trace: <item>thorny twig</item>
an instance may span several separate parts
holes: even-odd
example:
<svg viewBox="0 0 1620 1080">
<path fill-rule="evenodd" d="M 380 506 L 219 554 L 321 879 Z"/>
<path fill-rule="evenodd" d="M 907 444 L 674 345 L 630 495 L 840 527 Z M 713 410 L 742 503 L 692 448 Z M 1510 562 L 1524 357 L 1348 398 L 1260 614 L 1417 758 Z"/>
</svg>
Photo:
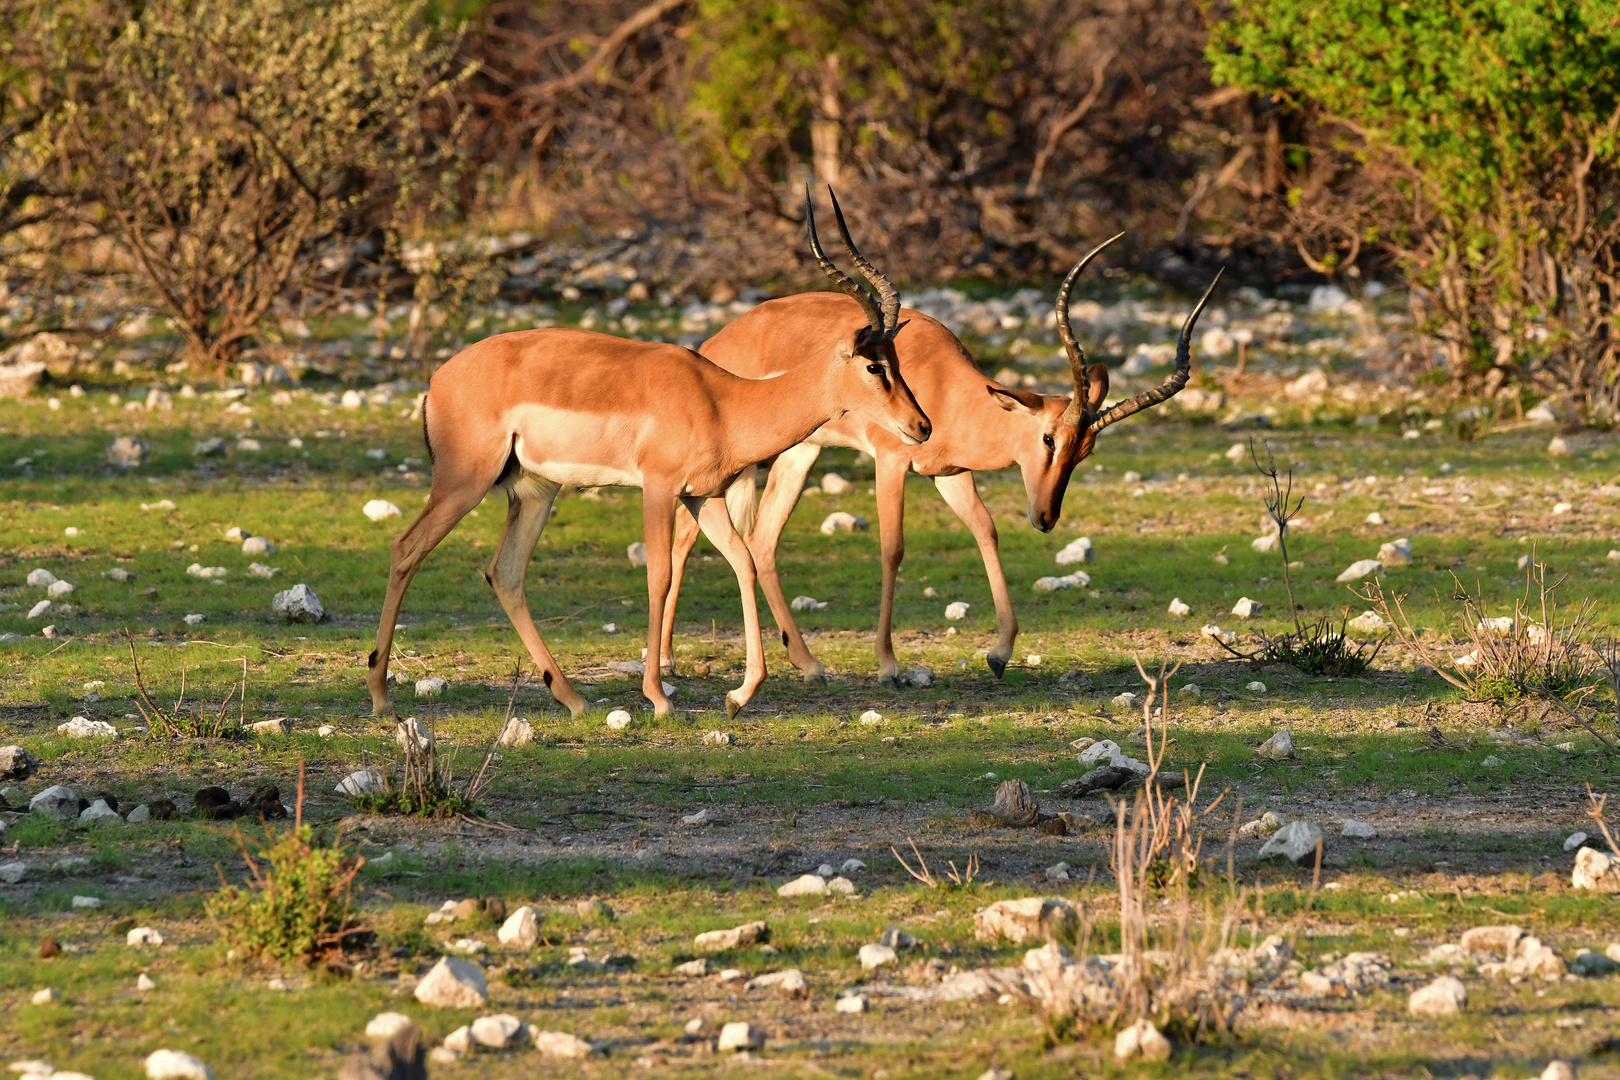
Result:
<svg viewBox="0 0 1620 1080">
<path fill-rule="evenodd" d="M 1289 599 L 1291 616 L 1295 622 L 1297 633 L 1304 634 L 1292 589 L 1288 563 L 1287 534 L 1289 524 L 1303 506 L 1304 496 L 1300 496 L 1290 508 L 1292 493 L 1292 470 L 1287 471 L 1286 488 L 1280 478 L 1269 444 L 1267 447 L 1267 464 L 1261 467 L 1255 445 L 1255 441 L 1252 436 L 1249 441 L 1250 453 L 1258 472 L 1270 481 L 1271 489 L 1265 496 L 1266 510 L 1277 526 L 1285 585 Z"/>
<path fill-rule="evenodd" d="M 1595 822 L 1613 854 L 1620 858 L 1620 846 L 1609 829 L 1605 817 L 1605 808 L 1608 797 L 1607 793 L 1601 796 L 1595 795 L 1588 781 L 1587 788 L 1590 804 L 1589 815 Z"/>
</svg>

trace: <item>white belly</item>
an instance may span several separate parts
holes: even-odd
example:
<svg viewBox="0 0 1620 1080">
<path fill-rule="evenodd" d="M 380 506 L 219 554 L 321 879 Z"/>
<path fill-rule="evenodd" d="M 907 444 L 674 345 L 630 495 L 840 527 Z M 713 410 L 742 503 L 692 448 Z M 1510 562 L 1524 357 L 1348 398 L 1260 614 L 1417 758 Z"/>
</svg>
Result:
<svg viewBox="0 0 1620 1080">
<path fill-rule="evenodd" d="M 557 484 L 585 488 L 613 486 L 642 487 L 643 478 L 639 471 L 629 471 L 609 466 L 549 461 L 532 466 L 524 462 L 525 470 Z"/>
</svg>

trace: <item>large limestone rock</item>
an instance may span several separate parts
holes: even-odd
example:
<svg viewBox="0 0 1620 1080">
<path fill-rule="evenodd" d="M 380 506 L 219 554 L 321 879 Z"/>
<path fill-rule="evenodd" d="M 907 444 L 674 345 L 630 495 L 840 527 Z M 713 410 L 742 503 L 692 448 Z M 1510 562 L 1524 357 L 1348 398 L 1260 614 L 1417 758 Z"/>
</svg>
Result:
<svg viewBox="0 0 1620 1080">
<path fill-rule="evenodd" d="M 29 802 L 29 812 L 68 821 L 76 821 L 81 813 L 77 795 L 69 788 L 59 785 L 54 785 L 36 794 Z"/>
<path fill-rule="evenodd" d="M 287 590 L 276 593 L 272 602 L 272 613 L 290 622 L 321 622 L 325 617 L 325 612 L 316 594 L 305 583 L 300 583 Z"/>
<path fill-rule="evenodd" d="M 1465 985 L 1456 976 L 1444 975 L 1409 995 L 1408 1012 L 1415 1016 L 1438 1017 L 1458 1015 L 1468 999 Z"/>
<path fill-rule="evenodd" d="M 766 941 L 769 936 L 768 925 L 762 921 L 755 921 L 733 928 L 700 933 L 693 938 L 693 945 L 696 950 L 707 952 L 716 952 L 729 950 Z"/>
<path fill-rule="evenodd" d="M 498 930 L 498 941 L 509 948 L 524 949 L 532 948 L 539 939 L 539 923 L 537 913 L 533 907 L 524 905 L 512 913 Z"/>
<path fill-rule="evenodd" d="M 1607 893 L 1620 892 L 1620 858 L 1593 848 L 1583 847 L 1577 852 L 1571 882 L 1573 889 Z"/>
<path fill-rule="evenodd" d="M 536 1050 L 549 1057 L 575 1059 L 589 1057 L 595 1050 L 590 1043 L 571 1034 L 554 1031 L 535 1031 L 533 1035 L 533 1043 Z"/>
<path fill-rule="evenodd" d="M 416 986 L 415 997 L 425 1004 L 438 1007 L 461 1008 L 477 1008 L 487 1003 L 487 980 L 477 965 L 460 958 L 444 956 Z"/>
<path fill-rule="evenodd" d="M 1282 827 L 1263 845 L 1259 853 L 1260 858 L 1284 858 L 1297 866 L 1313 865 L 1318 844 L 1324 841 L 1324 834 L 1318 826 L 1304 821 L 1294 821 Z"/>
<path fill-rule="evenodd" d="M 0 780 L 23 780 L 34 774 L 38 769 L 39 761 L 29 752 L 18 745 L 0 747 Z"/>
<path fill-rule="evenodd" d="M 1115 1040 L 1114 1053 L 1116 1060 L 1122 1062 L 1137 1060 L 1148 1062 L 1162 1062 L 1169 1058 L 1171 1051 L 1170 1043 L 1148 1019 L 1141 1019 L 1118 1033 Z"/>
<path fill-rule="evenodd" d="M 1073 940 L 1079 928 L 1079 916 L 1070 903 L 1062 898 L 1029 897 L 1013 900 L 998 901 L 975 913 L 975 936 L 977 940 L 994 943 L 1003 938 L 1014 945 L 1029 941 L 1054 941 L 1065 943 Z"/>
</svg>

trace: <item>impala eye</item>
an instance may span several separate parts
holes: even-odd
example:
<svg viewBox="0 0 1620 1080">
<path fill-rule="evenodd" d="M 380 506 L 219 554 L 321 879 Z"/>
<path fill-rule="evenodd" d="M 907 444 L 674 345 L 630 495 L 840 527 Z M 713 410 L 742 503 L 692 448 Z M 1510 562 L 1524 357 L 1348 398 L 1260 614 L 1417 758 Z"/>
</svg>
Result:
<svg viewBox="0 0 1620 1080">
<path fill-rule="evenodd" d="M 1051 434 L 1043 434 L 1043 444 L 1049 449 L 1055 449 L 1055 442 Z"/>
<path fill-rule="evenodd" d="M 881 364 L 872 363 L 867 365 L 866 369 L 870 374 L 877 375 L 882 375 L 884 370 Z"/>
</svg>

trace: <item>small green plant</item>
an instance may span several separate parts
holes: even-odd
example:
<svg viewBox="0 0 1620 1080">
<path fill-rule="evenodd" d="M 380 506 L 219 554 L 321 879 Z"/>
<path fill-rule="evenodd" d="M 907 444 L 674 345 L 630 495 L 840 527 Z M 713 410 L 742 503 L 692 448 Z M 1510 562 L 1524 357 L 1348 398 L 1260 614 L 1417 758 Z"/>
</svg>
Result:
<svg viewBox="0 0 1620 1080">
<path fill-rule="evenodd" d="M 483 814 L 478 805 L 482 795 L 495 778 L 490 766 L 495 754 L 495 745 L 486 753 L 478 770 L 469 780 L 458 786 L 454 776 L 454 754 L 445 762 L 438 755 L 431 697 L 428 703 L 428 725 L 425 739 L 421 737 L 420 724 L 411 717 L 400 725 L 402 752 L 395 769 L 380 772 L 380 784 L 352 796 L 354 807 L 361 812 L 437 818 L 457 818 Z M 515 712 L 515 701 L 523 676 L 520 668 L 515 675 L 502 732 Z M 376 774 L 368 762 L 363 761 L 364 768 Z"/>
<path fill-rule="evenodd" d="M 339 958 L 344 949 L 361 943 L 370 933 L 354 921 L 352 906 L 354 882 L 365 860 L 356 853 L 315 842 L 312 829 L 302 823 L 304 776 L 301 762 L 294 828 L 282 837 L 259 847 L 256 858 L 238 829 L 234 838 L 248 870 L 249 882 L 243 887 L 226 884 L 221 870 L 221 890 L 206 902 L 206 912 L 240 957 L 309 963 Z"/>
<path fill-rule="evenodd" d="M 210 715 L 198 702 L 188 708 L 185 701 L 186 687 L 186 670 L 182 667 L 180 695 L 172 708 L 165 710 L 155 703 L 145 687 L 132 637 L 126 627 L 126 634 L 138 689 L 137 706 L 148 726 L 148 732 L 153 737 L 216 738 L 245 738 L 245 692 L 247 677 L 246 657 L 242 658 L 242 677 L 239 683 L 234 681 L 218 709 Z M 234 723 L 229 720 L 228 708 L 234 696 L 237 700 L 240 714 Z"/>
</svg>

